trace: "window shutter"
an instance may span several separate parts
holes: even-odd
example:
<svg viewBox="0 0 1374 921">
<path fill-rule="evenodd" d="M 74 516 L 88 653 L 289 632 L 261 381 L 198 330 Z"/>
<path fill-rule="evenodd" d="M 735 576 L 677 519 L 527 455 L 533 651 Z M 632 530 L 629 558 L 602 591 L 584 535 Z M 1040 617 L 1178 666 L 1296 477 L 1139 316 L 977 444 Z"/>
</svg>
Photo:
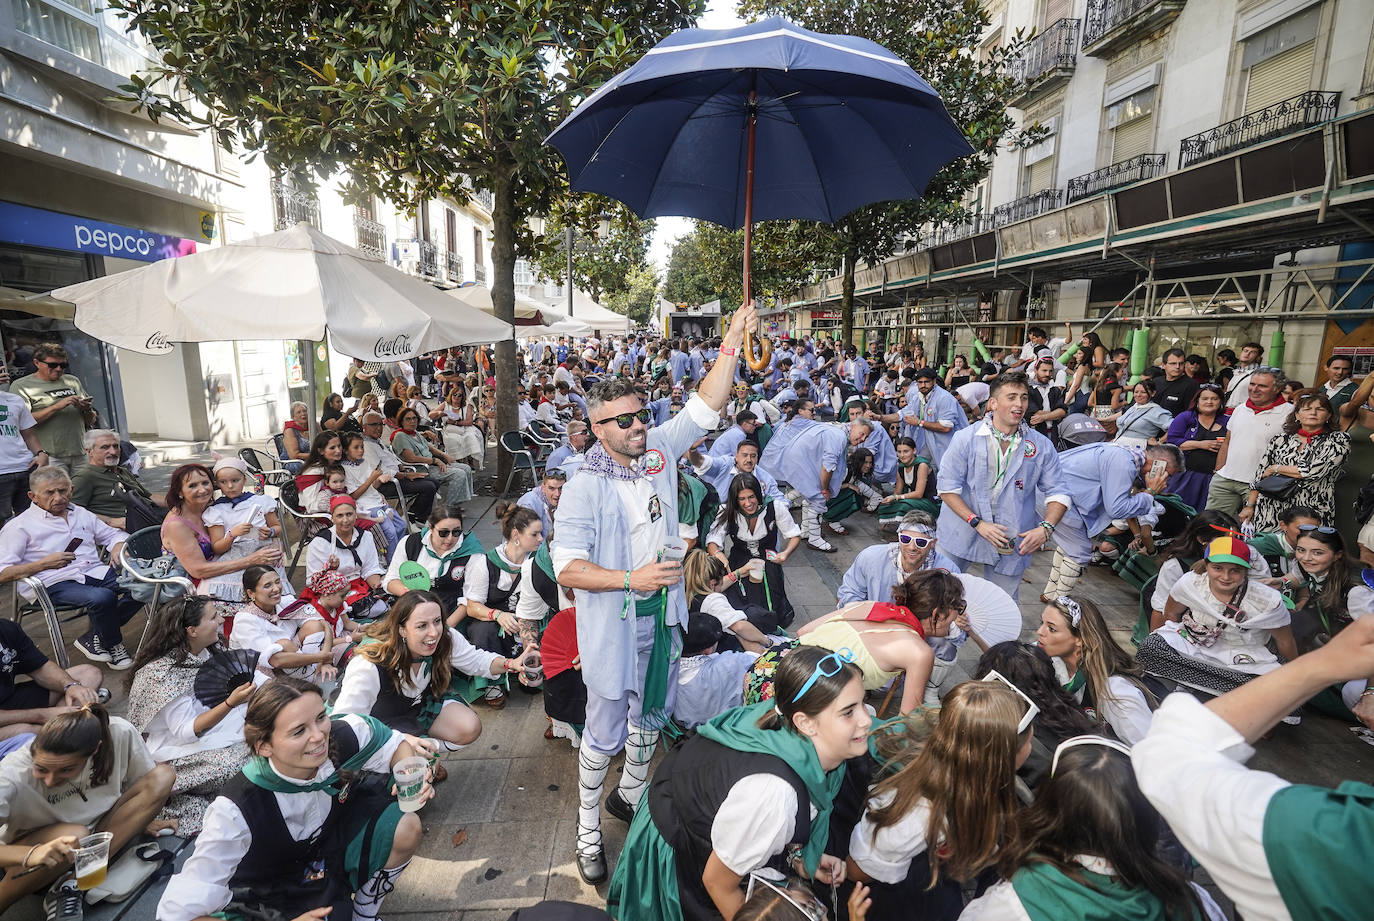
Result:
<svg viewBox="0 0 1374 921">
<path fill-rule="evenodd" d="M 1150 152 L 1153 136 L 1153 116 L 1143 116 L 1118 127 L 1113 132 L 1112 163 L 1119 163 Z"/>
<path fill-rule="evenodd" d="M 1070 17 L 1072 4 L 1071 0 L 1046 0 L 1044 7 L 1044 15 L 1043 22 L 1041 27 L 1042 31 L 1062 19 Z"/>
<path fill-rule="evenodd" d="M 1309 89 L 1315 54 L 1315 41 L 1309 41 L 1252 66 L 1249 70 L 1245 98 L 1245 114 L 1253 113 L 1279 102 L 1305 92 Z"/>
<path fill-rule="evenodd" d="M 1029 169 L 1029 186 L 1027 194 L 1033 194 L 1053 187 L 1054 181 L 1054 157 L 1047 157 L 1032 165 Z"/>
</svg>

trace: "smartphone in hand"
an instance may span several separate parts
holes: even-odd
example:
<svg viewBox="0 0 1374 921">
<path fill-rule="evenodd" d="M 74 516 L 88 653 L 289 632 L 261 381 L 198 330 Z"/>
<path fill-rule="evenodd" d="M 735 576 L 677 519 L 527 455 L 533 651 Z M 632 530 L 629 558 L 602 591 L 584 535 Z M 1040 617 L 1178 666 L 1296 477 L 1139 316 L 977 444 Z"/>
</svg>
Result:
<svg viewBox="0 0 1374 921">
<path fill-rule="evenodd" d="M 70 553 L 74 553 L 83 542 L 83 538 L 73 538 L 68 544 L 65 549 L 65 552 Z"/>
</svg>

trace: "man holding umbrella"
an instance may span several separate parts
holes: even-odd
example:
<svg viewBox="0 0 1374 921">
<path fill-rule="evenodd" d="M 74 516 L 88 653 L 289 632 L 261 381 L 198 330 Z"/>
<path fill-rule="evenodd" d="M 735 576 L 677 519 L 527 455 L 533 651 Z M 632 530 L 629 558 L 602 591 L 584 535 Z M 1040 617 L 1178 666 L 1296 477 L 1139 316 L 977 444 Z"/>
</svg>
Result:
<svg viewBox="0 0 1374 921">
<path fill-rule="evenodd" d="M 578 475 L 569 481 L 561 497 L 557 533 L 550 550 L 557 582 L 573 591 L 578 614 L 577 630 L 588 694 L 586 722 L 579 754 L 578 870 L 584 880 L 595 885 L 607 877 L 600 825 L 600 797 L 610 759 L 624 747 L 627 753 L 620 785 L 607 799 L 607 810 L 628 822 L 646 787 L 649 764 L 660 732 L 672 711 L 682 630 L 688 615 L 681 580 L 682 543 L 678 538 L 678 458 L 715 426 L 729 394 L 746 324 L 754 322 L 755 310 L 748 304 L 734 315 L 718 361 L 681 411 L 664 425 L 648 429 L 648 411 L 630 383 L 615 378 L 598 384 L 587 394 L 589 421 L 599 443 L 588 451 Z"/>
</svg>

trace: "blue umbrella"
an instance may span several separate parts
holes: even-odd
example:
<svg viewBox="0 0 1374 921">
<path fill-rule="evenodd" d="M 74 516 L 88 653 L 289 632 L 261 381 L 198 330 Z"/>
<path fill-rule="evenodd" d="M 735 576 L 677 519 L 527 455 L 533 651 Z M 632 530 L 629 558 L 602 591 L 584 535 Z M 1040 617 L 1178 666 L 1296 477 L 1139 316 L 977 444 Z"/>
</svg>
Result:
<svg viewBox="0 0 1374 921">
<path fill-rule="evenodd" d="M 744 289 L 748 300 L 751 226 L 760 219 L 808 219 L 831 223 L 857 208 L 880 201 L 919 198 L 933 174 L 950 161 L 973 152 L 930 85 L 892 52 L 864 38 L 811 32 L 777 17 L 729 30 L 687 29 L 669 36 L 582 103 L 547 139 L 565 158 L 574 190 L 600 192 L 623 202 L 642 218 L 669 215 L 694 217 L 746 231 Z"/>
</svg>

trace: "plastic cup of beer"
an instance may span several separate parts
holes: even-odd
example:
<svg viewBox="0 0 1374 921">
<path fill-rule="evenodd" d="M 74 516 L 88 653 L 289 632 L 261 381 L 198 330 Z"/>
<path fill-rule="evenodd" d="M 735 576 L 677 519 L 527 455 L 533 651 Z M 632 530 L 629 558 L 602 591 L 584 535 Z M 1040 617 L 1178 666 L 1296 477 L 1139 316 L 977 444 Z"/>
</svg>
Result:
<svg viewBox="0 0 1374 921">
<path fill-rule="evenodd" d="M 417 812 L 421 807 L 420 796 L 428 770 L 429 760 L 422 756 L 412 756 L 403 759 L 395 764 L 392 769 L 398 803 L 402 812 Z"/>
<path fill-rule="evenodd" d="M 74 865 L 78 889 L 82 891 L 90 890 L 101 884 L 106 878 L 110 844 L 113 837 L 112 833 L 100 832 L 81 838 L 74 850 Z"/>
<path fill-rule="evenodd" d="M 749 571 L 748 575 L 750 580 L 756 583 L 763 582 L 765 567 L 765 560 L 753 559 L 749 561 Z"/>
</svg>

